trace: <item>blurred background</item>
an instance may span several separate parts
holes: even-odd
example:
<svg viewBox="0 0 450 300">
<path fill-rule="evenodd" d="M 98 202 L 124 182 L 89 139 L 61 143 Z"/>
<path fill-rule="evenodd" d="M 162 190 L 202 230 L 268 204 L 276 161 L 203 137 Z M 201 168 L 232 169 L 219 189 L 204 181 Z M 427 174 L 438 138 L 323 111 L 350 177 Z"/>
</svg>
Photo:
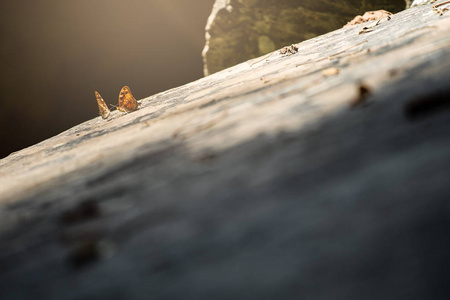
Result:
<svg viewBox="0 0 450 300">
<path fill-rule="evenodd" d="M 0 4 L 0 60 L 2 69 L 0 84 L 0 141 L 0 158 L 46 139 L 98 115 L 98 110 L 93 90 L 98 90 L 107 103 L 116 104 L 119 92 L 124 85 L 128 85 L 136 99 L 141 99 L 203 77 L 203 68 L 201 52 L 205 42 L 204 29 L 215 0 L 96 0 L 61 1 L 57 0 L 44 0 L 24 1 L 2 0 Z"/>
</svg>

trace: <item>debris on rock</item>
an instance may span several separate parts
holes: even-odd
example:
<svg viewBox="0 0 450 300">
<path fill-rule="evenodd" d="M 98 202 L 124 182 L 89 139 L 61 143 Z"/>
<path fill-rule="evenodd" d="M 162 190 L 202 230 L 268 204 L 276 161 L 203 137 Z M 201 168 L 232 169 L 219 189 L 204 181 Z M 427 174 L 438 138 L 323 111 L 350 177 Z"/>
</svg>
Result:
<svg viewBox="0 0 450 300">
<path fill-rule="evenodd" d="M 291 46 L 287 46 L 282 48 L 279 52 L 280 54 L 289 56 L 298 52 L 298 47 L 296 45 L 292 44 Z"/>
<path fill-rule="evenodd" d="M 345 25 L 344 24 L 344 28 L 347 27 L 354 25 L 363 23 L 371 21 L 375 21 L 380 20 L 384 18 L 388 18 L 389 19 L 392 14 L 392 13 L 385 10 L 379 10 L 377 11 L 367 11 L 363 16 L 359 15 Z"/>
</svg>

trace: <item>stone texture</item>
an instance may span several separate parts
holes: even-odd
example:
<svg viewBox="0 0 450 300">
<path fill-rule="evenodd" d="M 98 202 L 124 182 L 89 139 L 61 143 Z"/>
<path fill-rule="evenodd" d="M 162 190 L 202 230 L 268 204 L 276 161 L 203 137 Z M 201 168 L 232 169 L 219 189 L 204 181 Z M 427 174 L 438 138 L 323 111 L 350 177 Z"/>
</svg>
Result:
<svg viewBox="0 0 450 300">
<path fill-rule="evenodd" d="M 141 100 L 140 109 L 126 115 L 113 110 L 110 122 L 97 117 L 38 144 L 0 160 L 0 299 L 346 299 L 448 299 L 450 200 L 450 126 L 449 91 L 450 71 L 450 20 L 448 12 L 439 17 L 428 5 L 405 10 L 361 34 L 364 24 L 342 29 L 296 44 L 298 52 L 287 56 L 275 52 L 270 57 L 254 59 L 188 84 Z M 328 73 L 331 67 L 340 71 Z"/>
<path fill-rule="evenodd" d="M 405 0 L 374 0 L 370 1 L 356 0 L 337 1 L 321 0 L 217 0 L 212 11 L 206 27 L 206 43 L 203 53 L 205 76 L 252 58 L 265 54 L 290 44 L 299 42 L 342 27 L 357 15 L 361 15 L 367 11 L 384 9 L 391 12 L 397 12 L 405 8 Z"/>
<path fill-rule="evenodd" d="M 411 6 L 412 7 L 423 5 L 435 3 L 437 1 L 435 0 L 414 0 Z"/>
</svg>

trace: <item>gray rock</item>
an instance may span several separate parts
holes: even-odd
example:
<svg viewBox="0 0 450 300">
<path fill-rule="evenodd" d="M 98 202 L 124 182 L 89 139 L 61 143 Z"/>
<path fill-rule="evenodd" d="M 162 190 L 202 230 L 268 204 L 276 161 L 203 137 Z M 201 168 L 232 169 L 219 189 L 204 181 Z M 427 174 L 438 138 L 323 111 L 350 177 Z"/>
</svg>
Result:
<svg viewBox="0 0 450 300">
<path fill-rule="evenodd" d="M 124 115 L 112 110 L 109 122 L 98 117 L 76 126 L 56 136 L 0 160 L 0 299 L 267 299 L 439 299 L 448 299 L 449 287 L 450 166 L 450 88 L 450 19 L 447 11 L 440 17 L 428 5 L 401 12 L 371 28 L 361 24 L 338 30 L 297 44 L 283 55 L 277 51 L 267 58 L 256 58 L 188 84 L 141 100 L 140 109 Z"/>
<path fill-rule="evenodd" d="M 207 23 L 206 30 L 206 43 L 202 54 L 204 62 L 204 74 L 208 75 L 247 60 L 270 52 L 276 49 L 311 38 L 342 27 L 354 17 L 367 11 L 384 9 L 394 13 L 405 9 L 405 0 L 374 0 L 370 1 L 356 0 L 337 1 L 321 0 L 308 0 L 304 1 L 294 0 L 217 0 Z"/>
</svg>

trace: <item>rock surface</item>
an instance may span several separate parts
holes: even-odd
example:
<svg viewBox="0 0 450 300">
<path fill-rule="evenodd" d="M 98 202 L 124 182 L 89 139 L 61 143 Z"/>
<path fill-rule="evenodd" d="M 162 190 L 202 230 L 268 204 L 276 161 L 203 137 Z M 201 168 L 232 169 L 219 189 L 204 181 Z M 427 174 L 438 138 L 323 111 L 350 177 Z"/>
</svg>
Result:
<svg viewBox="0 0 450 300">
<path fill-rule="evenodd" d="M 450 19 L 448 13 L 438 16 L 429 5 L 402 11 L 367 31 L 364 24 L 338 30 L 297 44 L 298 52 L 287 56 L 275 52 L 270 57 L 254 59 L 186 85 L 143 99 L 139 110 L 128 114 L 113 112 L 110 122 L 97 117 L 45 141 L 0 160 L 0 299 L 370 299 L 448 299 L 450 202 L 450 125 L 449 95 L 450 67 Z"/>
<path fill-rule="evenodd" d="M 412 3 L 411 7 L 419 6 L 429 4 L 435 3 L 437 1 L 435 0 L 414 0 Z"/>
<path fill-rule="evenodd" d="M 315 0 L 217 0 L 207 23 L 206 30 L 206 44 L 203 51 L 204 69 L 205 76 L 211 74 L 252 58 L 268 53 L 289 44 L 296 43 L 331 31 L 340 28 L 357 15 L 362 15 L 364 12 L 383 9 L 392 12 L 396 12 L 405 9 L 405 0 L 347 0 L 343 1 Z"/>
</svg>

